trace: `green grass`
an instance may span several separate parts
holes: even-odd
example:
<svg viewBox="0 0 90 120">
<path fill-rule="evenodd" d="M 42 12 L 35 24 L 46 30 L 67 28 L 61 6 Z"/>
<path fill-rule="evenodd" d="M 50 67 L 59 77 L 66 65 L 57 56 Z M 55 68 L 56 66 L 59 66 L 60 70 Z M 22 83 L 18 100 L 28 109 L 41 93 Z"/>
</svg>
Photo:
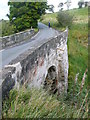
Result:
<svg viewBox="0 0 90 120">
<path fill-rule="evenodd" d="M 83 23 L 81 22 L 86 23 L 88 22 L 88 8 L 83 8 L 81 9 L 77 9 L 71 10 L 68 12 L 74 16 L 74 21 L 79 22 Z"/>
<path fill-rule="evenodd" d="M 1 20 L 0 23 L 0 28 L 2 32 L 2 34 L 0 34 L 0 36 L 7 36 L 15 33 L 15 29 L 13 25 L 10 24 L 9 20 Z"/>
<path fill-rule="evenodd" d="M 70 14 L 74 14 L 73 24 L 69 30 L 68 39 L 68 46 L 69 66 L 69 70 L 68 83 L 69 81 L 68 93 L 67 95 L 63 95 L 59 96 L 57 94 L 53 95 L 50 95 L 41 88 L 40 90 L 33 88 L 32 89 L 26 88 L 24 87 L 20 88 L 19 93 L 17 90 L 13 90 L 10 92 L 10 96 L 9 99 L 5 100 L 3 103 L 3 109 L 2 114 L 4 118 L 45 118 L 71 118 L 87 118 L 88 116 L 88 107 L 89 101 L 87 95 L 88 97 L 88 91 L 87 86 L 88 88 L 88 83 L 87 78 L 88 80 L 88 74 L 86 74 L 86 78 L 85 79 L 83 88 L 81 89 L 82 84 L 83 80 L 83 76 L 88 66 L 88 45 L 87 47 L 88 39 L 88 32 L 87 15 L 87 8 L 82 8 L 84 9 L 79 9 L 69 10 Z M 46 15 L 42 17 L 42 22 L 46 24 L 48 24 L 49 19 L 51 22 L 52 27 L 58 30 L 63 30 L 66 28 L 61 28 L 58 24 L 57 20 L 56 19 L 57 13 L 53 13 L 55 14 L 46 14 Z M 79 75 L 77 79 L 77 83 L 75 85 L 75 78 L 77 73 L 79 73 Z"/>
<path fill-rule="evenodd" d="M 74 79 L 76 74 L 79 73 L 80 73 L 81 78 L 85 71 L 88 66 L 87 67 L 88 63 L 88 52 L 87 43 L 88 39 L 87 32 L 87 25 L 85 24 L 80 24 L 76 25 L 73 25 L 71 29 L 69 30 L 68 43 L 68 47 L 69 63 L 69 78 L 71 75 L 73 81 Z M 73 73 L 73 75 L 70 74 Z"/>
<path fill-rule="evenodd" d="M 68 43 L 68 47 L 69 63 L 69 80 L 71 80 L 71 81 L 75 79 L 76 74 L 79 73 L 80 75 L 80 82 L 82 77 L 82 76 L 84 73 L 87 67 L 88 61 L 88 50 L 87 46 L 88 40 L 88 20 L 87 22 L 88 18 L 88 8 L 83 8 L 81 9 L 75 9 L 67 11 L 72 15 L 74 15 L 73 18 L 73 23 L 70 29 L 69 28 Z M 67 28 L 64 28 L 60 27 L 60 26 L 58 22 L 56 16 L 57 18 L 57 13 L 53 13 L 55 14 L 47 14 L 42 17 L 43 18 L 42 21 L 43 23 L 48 24 L 48 20 L 49 21 L 51 22 L 51 26 L 56 29 L 59 30 L 64 30 Z"/>
<path fill-rule="evenodd" d="M 38 28 L 34 28 L 35 33 L 37 33 L 38 32 Z"/>
<path fill-rule="evenodd" d="M 78 84 L 79 86 L 82 80 L 83 75 L 85 72 L 85 71 L 88 67 L 88 8 L 84 8 L 80 9 L 76 9 L 67 11 L 72 15 L 73 15 L 73 23 L 69 30 L 68 39 L 68 50 L 69 66 L 69 70 L 68 83 L 69 81 L 68 93 L 68 95 L 70 91 L 70 95 L 69 98 L 72 94 L 73 97 L 73 92 L 78 91 L 78 87 L 77 86 L 74 90 L 74 83 L 76 75 L 77 74 L 79 73 L 78 80 Z M 56 18 L 57 14 L 58 13 L 54 13 L 52 16 L 52 14 L 48 14 L 44 16 L 43 15 L 43 19 L 42 22 L 46 24 L 48 24 L 48 21 L 52 20 L 51 21 L 51 26 L 56 29 L 59 30 L 65 30 L 65 28 L 60 27 L 60 26 Z M 88 83 L 88 73 L 86 78 L 85 82 L 86 81 L 84 85 L 85 86 L 84 90 L 87 89 Z M 74 100 L 76 97 L 77 96 L 74 96 Z M 82 100 L 82 97 L 81 98 Z"/>
<path fill-rule="evenodd" d="M 12 90 L 10 93 L 9 99 L 4 102 L 3 106 L 3 110 L 2 114 L 3 118 L 76 118 L 81 117 L 86 118 L 88 117 L 88 113 L 87 110 L 88 110 L 86 101 L 87 99 L 87 91 L 84 90 L 84 97 L 82 96 L 81 95 L 74 98 L 73 97 L 74 101 L 72 99 L 72 95 L 70 99 L 70 95 L 66 96 L 61 96 L 57 97 L 57 93 L 56 95 L 49 95 L 48 92 L 44 91 L 41 87 L 41 89 L 32 88 L 32 89 L 25 88 L 24 86 L 18 91 L 16 90 Z M 85 98 L 86 95 L 86 100 Z M 79 99 L 82 98 L 84 99 Z M 82 105 L 82 110 L 81 108 Z"/>
<path fill-rule="evenodd" d="M 88 8 L 84 8 L 80 9 L 75 9 L 67 11 L 68 12 L 72 15 L 73 15 L 73 22 L 76 23 L 88 23 Z M 65 28 L 60 27 L 60 25 L 58 23 L 57 18 L 56 18 L 58 13 L 49 13 L 47 14 L 42 16 L 41 18 L 41 22 L 42 22 L 47 25 L 48 25 L 49 20 L 50 22 L 52 27 L 57 29 L 60 30 L 64 30 Z"/>
</svg>

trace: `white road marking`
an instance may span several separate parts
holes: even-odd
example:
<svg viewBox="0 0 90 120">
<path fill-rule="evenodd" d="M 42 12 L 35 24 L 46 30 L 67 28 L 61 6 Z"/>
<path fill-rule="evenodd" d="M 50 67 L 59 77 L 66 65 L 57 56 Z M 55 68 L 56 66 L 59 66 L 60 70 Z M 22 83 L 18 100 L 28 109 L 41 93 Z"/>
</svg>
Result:
<svg viewBox="0 0 90 120">
<path fill-rule="evenodd" d="M 36 37 L 40 32 L 39 30 L 37 33 L 37 34 L 30 38 L 32 39 Z"/>
<path fill-rule="evenodd" d="M 4 51 L 6 49 L 2 49 L 1 51 L 0 49 L 0 52 Z"/>
</svg>

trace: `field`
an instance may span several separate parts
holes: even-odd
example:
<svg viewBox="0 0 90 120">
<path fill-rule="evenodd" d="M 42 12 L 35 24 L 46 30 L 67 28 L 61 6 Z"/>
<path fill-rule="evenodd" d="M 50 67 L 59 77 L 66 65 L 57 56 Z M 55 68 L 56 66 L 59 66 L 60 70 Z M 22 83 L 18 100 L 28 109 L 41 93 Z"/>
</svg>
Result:
<svg viewBox="0 0 90 120">
<path fill-rule="evenodd" d="M 86 23 L 87 25 L 88 21 L 88 8 L 83 8 L 81 9 L 75 9 L 67 11 L 72 15 L 73 15 L 73 23 L 84 23 L 85 24 Z M 47 14 L 46 14 L 41 17 L 41 21 L 46 24 L 48 25 L 49 20 L 50 22 L 52 27 L 60 30 L 63 28 L 59 27 L 59 25 L 57 19 L 57 14 L 59 13 L 49 13 Z"/>
<path fill-rule="evenodd" d="M 68 47 L 69 67 L 69 73 L 68 82 L 69 80 L 68 94 L 66 95 L 57 96 L 57 92 L 55 95 L 50 95 L 41 88 L 40 90 L 36 89 L 29 90 L 28 88 L 25 88 L 25 86 L 21 87 L 19 93 L 17 90 L 13 90 L 10 92 L 10 96 L 9 99 L 8 99 L 3 102 L 3 106 L 2 117 L 6 118 L 87 118 L 88 116 L 88 106 L 89 102 L 88 97 L 88 71 L 87 72 L 88 66 L 88 10 L 87 8 L 83 8 L 81 9 L 76 9 L 68 11 L 70 14 L 74 15 L 73 23 L 70 29 L 69 28 L 68 43 Z M 43 16 L 42 15 L 41 21 L 46 24 L 48 24 L 48 21 L 50 21 L 52 27 L 58 30 L 63 30 L 66 28 L 61 28 L 58 23 L 56 18 L 57 14 L 58 13 L 55 13 L 51 14 L 47 14 Z"/>
</svg>

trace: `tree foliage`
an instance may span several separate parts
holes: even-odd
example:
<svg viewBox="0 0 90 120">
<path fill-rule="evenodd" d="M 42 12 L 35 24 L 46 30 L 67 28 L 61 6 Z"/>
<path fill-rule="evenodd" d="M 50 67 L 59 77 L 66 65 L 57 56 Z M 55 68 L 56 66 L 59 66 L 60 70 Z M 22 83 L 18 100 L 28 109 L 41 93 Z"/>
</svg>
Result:
<svg viewBox="0 0 90 120">
<path fill-rule="evenodd" d="M 62 12 L 63 8 L 63 5 L 65 5 L 61 2 L 61 4 L 60 2 L 58 6 Z"/>
<path fill-rule="evenodd" d="M 9 10 L 10 10 L 10 14 L 8 15 L 9 19 L 14 26 L 16 27 L 16 31 L 20 31 L 30 28 L 31 26 L 33 27 L 37 27 L 37 22 L 39 18 L 40 20 L 40 16 L 43 14 L 45 14 L 45 9 L 47 9 L 47 2 L 8 2 Z"/>
<path fill-rule="evenodd" d="M 48 10 L 53 13 L 54 13 L 54 5 L 48 5 Z"/>
<path fill-rule="evenodd" d="M 2 36 L 7 36 L 15 33 L 15 29 L 13 24 L 12 26 L 9 21 L 10 20 L 3 20 L 3 18 L 0 22 L 0 25 L 2 25 L 1 30 L 2 31 L 2 35 L 0 36 L 4 37 Z"/>
<path fill-rule="evenodd" d="M 79 8 L 83 8 L 82 7 L 84 4 L 84 0 L 80 0 L 78 3 Z"/>
<path fill-rule="evenodd" d="M 88 6 L 88 2 L 86 0 L 85 5 L 86 8 Z"/>
<path fill-rule="evenodd" d="M 68 11 L 71 5 L 71 0 L 67 0 L 65 3 L 61 2 L 61 4 L 60 2 L 58 6 L 62 12 L 64 5 L 68 6 L 67 7 L 67 9 Z"/>
<path fill-rule="evenodd" d="M 84 0 L 80 0 L 78 3 L 79 8 L 82 8 L 84 4 L 84 7 L 87 7 L 88 5 L 88 1 L 83 2 L 85 1 Z"/>
<path fill-rule="evenodd" d="M 71 5 L 71 0 L 67 0 L 64 4 L 66 4 L 67 8 L 68 11 L 69 9 L 69 8 Z"/>
</svg>

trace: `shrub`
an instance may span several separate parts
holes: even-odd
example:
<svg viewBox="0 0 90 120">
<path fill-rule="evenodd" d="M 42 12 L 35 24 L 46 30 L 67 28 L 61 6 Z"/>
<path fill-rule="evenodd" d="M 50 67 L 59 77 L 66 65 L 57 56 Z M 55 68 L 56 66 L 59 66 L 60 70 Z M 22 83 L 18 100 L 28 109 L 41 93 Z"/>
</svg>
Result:
<svg viewBox="0 0 90 120">
<path fill-rule="evenodd" d="M 73 16 L 68 13 L 69 12 L 59 11 L 57 17 L 58 22 L 60 26 L 64 27 L 68 26 L 69 28 L 72 24 L 72 22 Z"/>
<path fill-rule="evenodd" d="M 2 35 L 0 36 L 4 37 L 2 36 L 7 36 L 15 33 L 15 26 L 11 24 L 9 20 L 1 20 L 0 23 L 2 26 L 1 25 Z"/>
</svg>

